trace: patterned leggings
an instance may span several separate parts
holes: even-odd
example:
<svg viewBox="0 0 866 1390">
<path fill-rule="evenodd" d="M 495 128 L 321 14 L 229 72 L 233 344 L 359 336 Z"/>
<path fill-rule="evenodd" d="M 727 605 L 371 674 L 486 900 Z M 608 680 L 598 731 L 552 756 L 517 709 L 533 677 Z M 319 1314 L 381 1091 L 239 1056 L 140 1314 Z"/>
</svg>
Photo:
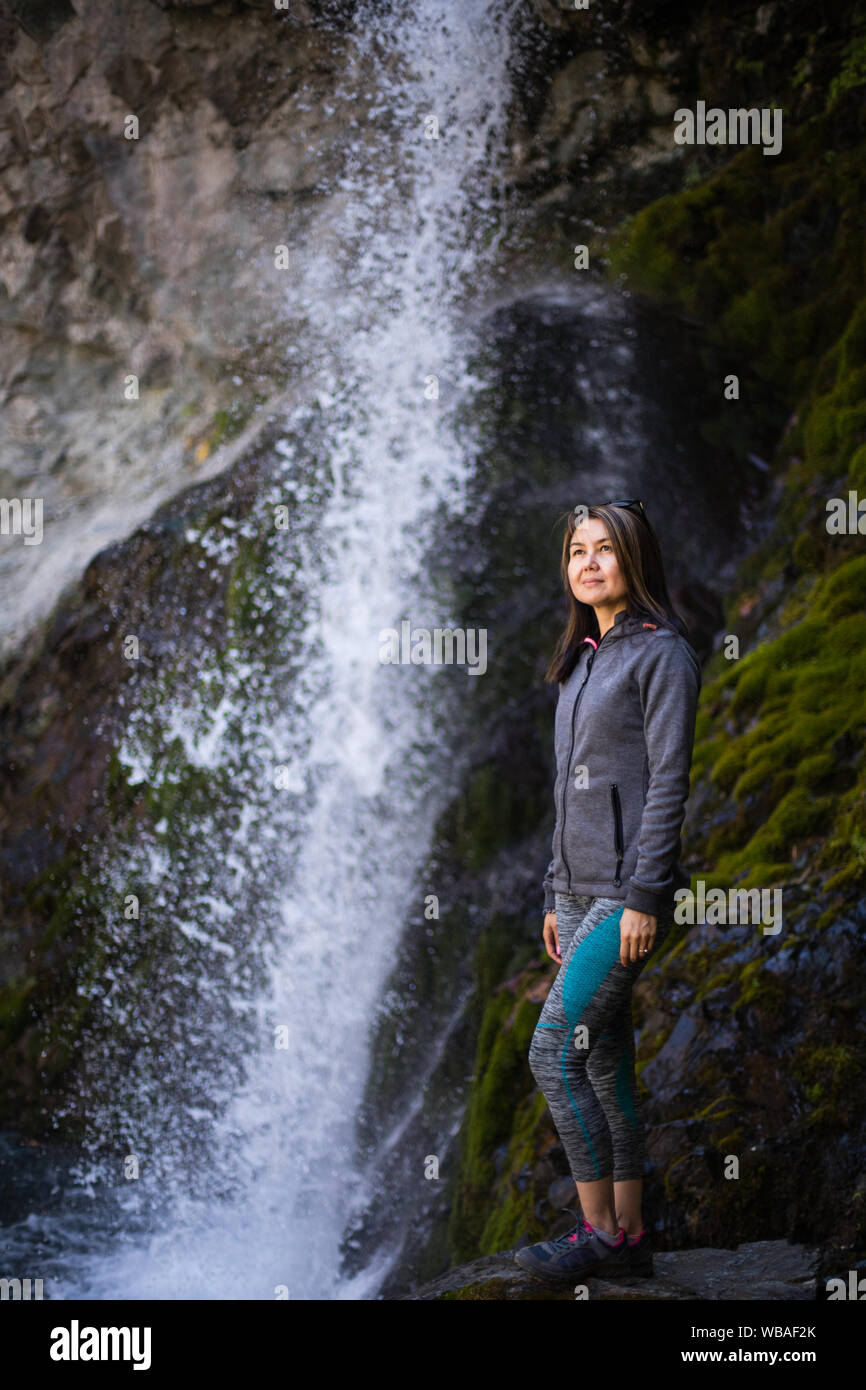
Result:
<svg viewBox="0 0 866 1390">
<path fill-rule="evenodd" d="M 651 952 L 625 967 L 620 964 L 620 922 L 625 905 L 620 900 L 555 893 L 556 922 L 562 962 L 541 1013 L 529 1048 L 529 1066 L 545 1097 L 575 1180 L 588 1183 L 612 1174 L 614 1181 L 642 1178 L 645 1152 L 643 1121 L 634 1072 L 635 1045 L 632 1012 L 632 986 L 674 924 L 673 903 L 658 913 L 656 938 Z"/>
</svg>

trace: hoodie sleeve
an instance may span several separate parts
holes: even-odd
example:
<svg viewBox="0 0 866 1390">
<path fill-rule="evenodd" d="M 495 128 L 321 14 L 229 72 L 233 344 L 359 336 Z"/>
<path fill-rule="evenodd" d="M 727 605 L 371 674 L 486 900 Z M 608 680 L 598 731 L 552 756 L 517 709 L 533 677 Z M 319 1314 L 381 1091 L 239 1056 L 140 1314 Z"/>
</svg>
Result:
<svg viewBox="0 0 866 1390">
<path fill-rule="evenodd" d="M 554 864 L 553 858 L 549 865 L 543 881 L 544 901 L 544 914 L 555 911 L 555 895 L 552 883 Z"/>
<path fill-rule="evenodd" d="M 544 905 L 543 910 L 544 915 L 555 910 L 555 894 L 552 884 L 554 869 L 555 859 L 551 859 L 543 880 Z M 556 812 L 556 823 L 553 834 L 553 842 L 555 842 L 559 825 L 559 811 L 557 805 Z M 557 688 L 557 707 L 560 698 L 562 687 L 561 682 Z"/>
<path fill-rule="evenodd" d="M 668 635 L 653 638 L 645 661 L 641 662 L 636 674 L 644 720 L 644 735 L 648 760 L 649 782 L 641 823 L 635 868 L 627 887 L 624 906 L 656 916 L 663 901 L 669 900 L 674 884 L 673 871 L 681 850 L 680 834 L 688 792 L 698 698 L 702 682 L 698 661 L 684 640 Z"/>
</svg>

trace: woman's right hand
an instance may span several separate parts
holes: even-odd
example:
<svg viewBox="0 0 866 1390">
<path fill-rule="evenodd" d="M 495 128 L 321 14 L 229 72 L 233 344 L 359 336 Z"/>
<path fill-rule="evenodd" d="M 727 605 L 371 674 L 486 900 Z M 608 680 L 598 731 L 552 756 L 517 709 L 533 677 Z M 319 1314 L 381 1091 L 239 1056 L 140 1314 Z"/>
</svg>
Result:
<svg viewBox="0 0 866 1390">
<path fill-rule="evenodd" d="M 546 950 L 548 955 L 560 965 L 562 960 L 559 950 L 559 944 L 556 923 L 556 913 L 552 911 L 544 915 L 543 936 Z"/>
</svg>

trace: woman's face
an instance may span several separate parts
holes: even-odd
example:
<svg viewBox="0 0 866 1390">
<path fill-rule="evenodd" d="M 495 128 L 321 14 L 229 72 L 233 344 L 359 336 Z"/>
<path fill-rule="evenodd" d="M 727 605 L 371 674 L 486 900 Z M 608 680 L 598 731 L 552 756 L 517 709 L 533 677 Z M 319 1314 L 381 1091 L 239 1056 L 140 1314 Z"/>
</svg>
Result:
<svg viewBox="0 0 866 1390">
<path fill-rule="evenodd" d="M 568 575 L 572 591 L 578 600 L 596 607 L 614 605 L 627 597 L 627 588 L 618 563 L 612 542 L 608 539 L 606 524 L 597 518 L 588 518 L 575 528 L 569 543 Z"/>
</svg>

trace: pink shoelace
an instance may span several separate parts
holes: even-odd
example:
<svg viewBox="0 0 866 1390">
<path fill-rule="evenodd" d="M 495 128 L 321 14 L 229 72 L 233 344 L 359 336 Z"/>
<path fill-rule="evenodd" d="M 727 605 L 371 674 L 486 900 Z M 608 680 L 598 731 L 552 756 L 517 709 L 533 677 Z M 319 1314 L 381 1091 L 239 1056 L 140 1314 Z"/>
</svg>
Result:
<svg viewBox="0 0 866 1390">
<path fill-rule="evenodd" d="M 584 1219 L 582 1219 L 580 1227 L 578 1230 L 568 1235 L 567 1239 L 571 1244 L 576 1242 L 580 1239 L 582 1231 L 586 1231 L 590 1235 L 594 1233 L 594 1228 Z"/>
</svg>

